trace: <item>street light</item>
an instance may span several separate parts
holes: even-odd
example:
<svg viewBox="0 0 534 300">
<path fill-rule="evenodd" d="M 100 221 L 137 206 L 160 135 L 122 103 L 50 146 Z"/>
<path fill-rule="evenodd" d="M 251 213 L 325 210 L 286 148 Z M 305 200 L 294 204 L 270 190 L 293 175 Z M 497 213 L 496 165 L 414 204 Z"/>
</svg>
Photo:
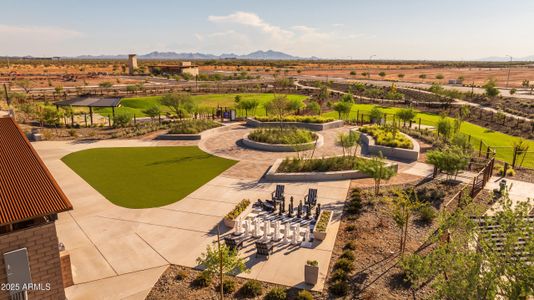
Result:
<svg viewBox="0 0 534 300">
<path fill-rule="evenodd" d="M 509 63 L 507 78 L 506 87 L 507 89 L 509 85 L 510 73 L 511 69 L 511 65 L 513 58 L 513 57 L 509 55 L 505 55 L 510 58 L 510 65 Z"/>
</svg>

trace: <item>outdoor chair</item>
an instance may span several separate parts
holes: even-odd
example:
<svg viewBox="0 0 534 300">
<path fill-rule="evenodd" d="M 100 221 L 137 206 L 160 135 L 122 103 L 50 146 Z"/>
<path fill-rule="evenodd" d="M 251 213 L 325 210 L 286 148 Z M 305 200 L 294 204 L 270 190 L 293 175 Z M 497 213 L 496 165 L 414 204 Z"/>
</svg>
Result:
<svg viewBox="0 0 534 300">
<path fill-rule="evenodd" d="M 273 253 L 274 243 L 271 241 L 268 242 L 264 242 L 256 241 L 255 246 L 256 244 L 256 258 L 259 254 L 260 255 L 268 257 Z"/>
<path fill-rule="evenodd" d="M 312 189 L 310 188 L 307 195 L 304 198 L 304 202 L 310 206 L 310 208 L 314 207 L 317 203 L 317 189 Z"/>
<path fill-rule="evenodd" d="M 259 207 L 263 210 L 265 211 L 272 212 L 276 211 L 276 206 L 272 203 L 276 203 L 269 200 L 263 201 L 259 199 L 258 199 L 256 203 L 254 205 L 255 207 Z"/>
<path fill-rule="evenodd" d="M 273 201 L 282 201 L 285 197 L 284 193 L 285 187 L 284 185 L 276 185 L 276 187 L 275 191 L 273 191 L 271 195 Z"/>
<path fill-rule="evenodd" d="M 227 247 L 228 246 L 232 251 L 234 250 L 238 251 L 239 249 L 243 247 L 244 239 L 245 239 L 244 236 L 227 236 L 223 238 Z"/>
</svg>

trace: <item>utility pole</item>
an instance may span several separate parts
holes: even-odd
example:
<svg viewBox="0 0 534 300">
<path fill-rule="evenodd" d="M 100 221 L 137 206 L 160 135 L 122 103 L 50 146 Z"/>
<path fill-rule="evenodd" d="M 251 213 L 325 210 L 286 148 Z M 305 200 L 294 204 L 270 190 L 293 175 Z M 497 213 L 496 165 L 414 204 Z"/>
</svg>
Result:
<svg viewBox="0 0 534 300">
<path fill-rule="evenodd" d="M 507 80 L 506 84 L 506 88 L 508 88 L 509 84 L 510 74 L 511 70 L 511 66 L 513 58 L 513 57 L 509 55 L 505 55 L 510 58 L 510 62 L 508 68 Z"/>
<path fill-rule="evenodd" d="M 4 85 L 3 83 L 5 95 L 6 101 L 8 106 L 10 106 L 11 102 L 9 96 L 7 85 L 7 84 L 4 83 Z"/>
</svg>

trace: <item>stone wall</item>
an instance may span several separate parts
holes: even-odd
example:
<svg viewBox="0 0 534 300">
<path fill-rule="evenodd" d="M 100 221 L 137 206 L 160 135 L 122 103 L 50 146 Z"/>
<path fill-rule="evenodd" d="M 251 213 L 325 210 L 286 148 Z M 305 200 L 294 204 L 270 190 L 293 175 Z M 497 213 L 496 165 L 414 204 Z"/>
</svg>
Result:
<svg viewBox="0 0 534 300">
<path fill-rule="evenodd" d="M 0 254 L 22 248 L 27 248 L 32 282 L 46 287 L 46 284 L 50 284 L 50 290 L 38 291 L 28 291 L 28 299 L 38 299 L 42 300 L 49 299 L 65 299 L 58 246 L 58 240 L 54 223 L 47 224 L 33 227 L 0 235 Z M 0 260 L 0 283 L 7 283 L 7 278 L 3 257 Z M 10 299 L 8 291 L 0 290 L 0 300 L 6 300 Z"/>
</svg>

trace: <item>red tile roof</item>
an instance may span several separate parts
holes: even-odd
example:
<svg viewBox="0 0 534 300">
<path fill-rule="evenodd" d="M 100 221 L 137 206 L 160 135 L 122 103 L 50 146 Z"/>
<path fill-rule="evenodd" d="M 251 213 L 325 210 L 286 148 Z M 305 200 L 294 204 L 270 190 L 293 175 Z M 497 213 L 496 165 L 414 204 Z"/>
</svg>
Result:
<svg viewBox="0 0 534 300">
<path fill-rule="evenodd" d="M 65 211 L 72 209 L 72 205 L 62 191 L 50 173 L 17 124 L 10 118 L 0 118 L 0 225 L 5 225 Z"/>
</svg>

